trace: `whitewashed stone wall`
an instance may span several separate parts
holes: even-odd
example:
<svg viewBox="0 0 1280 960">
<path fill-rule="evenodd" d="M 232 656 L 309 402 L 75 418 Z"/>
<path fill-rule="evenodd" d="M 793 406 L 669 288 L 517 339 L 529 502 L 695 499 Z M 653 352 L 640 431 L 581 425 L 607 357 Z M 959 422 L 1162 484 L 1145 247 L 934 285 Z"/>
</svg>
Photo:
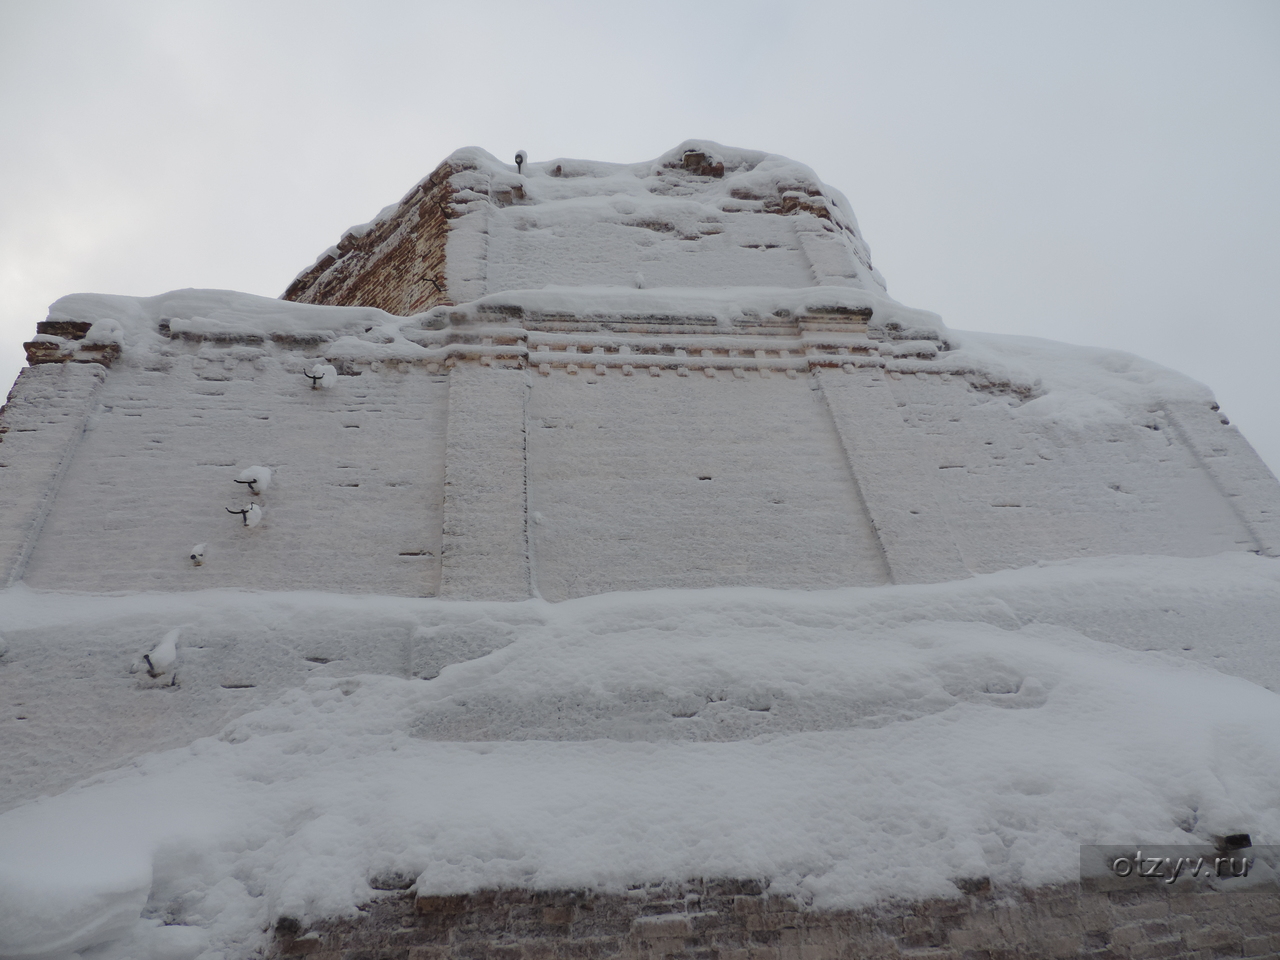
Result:
<svg viewBox="0 0 1280 960">
<path fill-rule="evenodd" d="M 939 505 L 936 481 L 928 453 L 906 435 L 896 399 L 882 370 L 865 367 L 846 372 L 827 368 L 816 373 L 840 435 L 841 445 L 857 477 L 895 583 L 934 582 L 962 578 L 967 575 L 945 515 Z"/>
<path fill-rule="evenodd" d="M 520 369 L 497 369 L 467 364 L 454 367 L 450 374 L 444 514 L 444 569 L 441 596 L 451 599 L 476 599 L 518 600 L 530 597 L 525 488 L 525 408 L 528 391 L 528 375 Z"/>
<path fill-rule="evenodd" d="M 808 378 L 707 376 L 701 370 L 683 378 L 670 370 L 655 378 L 644 371 L 626 378 L 615 369 L 602 377 L 586 369 L 573 376 L 558 369 L 546 377 L 534 376 L 529 418 L 530 500 L 536 581 L 543 596 L 553 600 L 617 590 L 745 585 L 810 588 L 886 583 L 890 575 L 827 409 Z"/>
<path fill-rule="evenodd" d="M 935 478 L 931 484 L 967 568 L 977 573 L 1022 566 L 1042 560 L 1113 554 L 1155 554 L 1193 556 L 1260 548 L 1229 502 L 1216 489 L 1213 476 L 1172 427 L 1166 410 L 1153 410 L 1148 425 L 1113 425 L 1101 430 L 1073 429 L 1046 419 L 1017 417 L 1017 399 L 975 391 L 959 378 L 905 376 L 888 380 L 904 424 L 899 442 L 904 449 L 917 450 L 918 463 Z M 1201 425 L 1226 440 L 1239 434 L 1213 417 L 1212 425 Z M 1251 450 L 1235 450 L 1241 459 L 1257 459 Z"/>
<path fill-rule="evenodd" d="M 97 393 L 107 373 L 99 364 L 47 364 L 24 368 L 13 386 L 0 420 L 0 587 L 21 580 L 58 494 L 62 482 L 82 438 Z"/>
<path fill-rule="evenodd" d="M 207 348 L 146 369 L 119 361 L 109 374 L 96 364 L 43 364 L 24 373 L 3 416 L 0 548 L 6 572 L 38 588 L 98 591 L 248 587 L 511 600 L 537 595 L 554 600 L 615 590 L 738 585 L 802 588 L 940 581 L 1048 560 L 1115 554 L 1211 555 L 1225 551 L 1279 552 L 1280 487 L 1245 441 L 1206 404 L 1152 409 L 1146 422 L 1087 428 L 1020 414 L 1018 396 L 974 388 L 961 376 L 893 374 L 873 365 L 821 368 L 797 377 L 707 368 L 622 371 L 586 363 L 575 373 L 463 362 L 432 372 L 417 364 L 368 365 L 330 390 L 312 390 L 289 350 L 258 350 L 254 360 Z M 232 481 L 255 463 L 276 471 L 272 489 L 256 499 Z M 250 530 L 224 510 L 256 500 L 266 508 L 262 525 Z M 194 543 L 207 543 L 207 562 L 197 569 L 187 557 Z"/>
<path fill-rule="evenodd" d="M 498 209 L 478 204 L 487 218 L 488 248 L 464 251 L 463 240 L 479 212 L 458 221 L 450 238 L 450 262 L 460 271 L 477 272 L 463 257 L 466 252 L 487 258 L 488 283 L 485 291 L 536 289 L 546 284 L 634 286 L 638 271 L 647 287 L 755 286 L 804 287 L 814 283 L 808 258 L 797 235 L 796 217 L 762 216 L 731 218 L 724 216 L 697 224 L 689 234 L 677 237 L 675 223 L 611 223 L 588 210 L 572 222 L 572 230 L 562 227 L 563 211 L 557 210 L 557 220 L 542 226 L 537 206 Z M 842 245 L 832 242 L 833 256 L 851 260 Z"/>
<path fill-rule="evenodd" d="M 25 582 L 39 588 L 99 591 L 228 587 L 433 595 L 439 583 L 448 381 L 419 372 L 343 377 L 337 390 L 313 390 L 300 372 L 288 372 L 276 358 L 243 361 L 180 357 L 165 371 L 116 366 L 96 395 L 88 427 L 62 483 L 26 569 Z M 42 459 L 46 471 L 29 473 L 26 485 L 5 485 L 5 517 L 14 494 L 25 502 L 44 489 L 58 449 L 10 454 L 17 461 Z M 275 472 L 270 490 L 255 498 L 233 481 L 250 465 L 266 465 Z M 264 505 L 264 521 L 252 530 L 224 510 L 254 501 Z M 207 543 L 207 562 L 197 569 L 188 559 L 192 545 Z M 87 367 L 46 365 L 39 370 L 72 378 Z M 19 383 L 18 395 L 35 405 L 45 402 Z M 64 427 L 50 423 L 60 438 Z"/>
</svg>

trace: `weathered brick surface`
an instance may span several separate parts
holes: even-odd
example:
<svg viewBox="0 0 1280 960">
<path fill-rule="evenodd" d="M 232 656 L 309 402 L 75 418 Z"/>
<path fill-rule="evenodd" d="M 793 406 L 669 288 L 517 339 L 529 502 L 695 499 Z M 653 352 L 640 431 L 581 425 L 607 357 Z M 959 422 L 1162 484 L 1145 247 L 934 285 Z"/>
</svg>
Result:
<svg viewBox="0 0 1280 960">
<path fill-rule="evenodd" d="M 392 217 L 376 224 L 363 235 L 348 233 L 336 244 L 337 255 L 327 254 L 296 278 L 281 298 L 306 303 L 373 306 L 404 317 L 421 312 L 435 305 L 453 303 L 447 294 L 446 247 L 449 219 L 457 215 L 450 201 L 459 188 L 449 182 L 456 170 L 447 163 L 440 166 L 405 197 Z"/>
<path fill-rule="evenodd" d="M 305 933 L 289 917 L 282 920 L 267 956 L 276 959 L 306 956 L 316 960 L 717 960 L 1037 960 L 1076 958 L 1135 960 L 1141 958 L 1280 957 L 1280 934 L 1275 933 L 1276 890 L 1269 888 L 1223 894 L 1172 893 L 1160 887 L 1148 891 L 1084 892 L 1076 885 L 1009 891 L 985 889 L 953 899 L 886 905 L 859 911 L 817 911 L 762 893 L 758 884 L 719 880 L 634 889 L 624 894 L 599 894 L 583 891 L 490 890 L 463 896 L 399 896 L 371 903 L 359 919 L 326 922 Z"/>
</svg>

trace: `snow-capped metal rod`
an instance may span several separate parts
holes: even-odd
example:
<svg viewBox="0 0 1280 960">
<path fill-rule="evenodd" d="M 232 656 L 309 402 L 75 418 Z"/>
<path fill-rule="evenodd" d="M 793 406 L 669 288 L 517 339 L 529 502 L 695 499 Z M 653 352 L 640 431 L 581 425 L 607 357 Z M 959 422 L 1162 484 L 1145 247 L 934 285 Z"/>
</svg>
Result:
<svg viewBox="0 0 1280 960">
<path fill-rule="evenodd" d="M 266 490 L 270 484 L 273 472 L 267 467 L 255 465 L 244 470 L 234 482 L 248 487 L 250 493 L 256 495 L 260 494 Z"/>
<path fill-rule="evenodd" d="M 241 516 L 243 521 L 243 525 L 247 527 L 254 527 L 261 521 L 263 510 L 258 504 L 251 504 L 246 507 L 239 510 L 234 510 L 230 507 L 225 508 L 228 513 Z"/>
<path fill-rule="evenodd" d="M 147 675 L 154 679 L 169 671 L 177 661 L 176 641 L 180 634 L 182 628 L 178 628 L 167 633 L 160 643 L 147 654 L 143 655 L 142 660 L 145 661 Z M 176 671 L 173 678 L 176 684 Z"/>
<path fill-rule="evenodd" d="M 333 387 L 337 378 L 337 369 L 330 364 L 317 362 L 309 372 L 304 370 L 304 375 L 311 381 L 312 389 L 329 389 Z"/>
</svg>

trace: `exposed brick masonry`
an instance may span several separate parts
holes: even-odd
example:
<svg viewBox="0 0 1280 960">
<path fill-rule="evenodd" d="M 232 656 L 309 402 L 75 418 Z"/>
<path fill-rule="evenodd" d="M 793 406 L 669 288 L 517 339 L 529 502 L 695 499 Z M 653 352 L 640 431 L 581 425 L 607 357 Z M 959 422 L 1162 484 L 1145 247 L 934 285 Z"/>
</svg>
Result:
<svg viewBox="0 0 1280 960">
<path fill-rule="evenodd" d="M 377 223 L 365 234 L 347 233 L 337 244 L 338 255 L 327 254 L 295 279 L 281 298 L 306 303 L 373 306 L 397 315 L 410 316 L 436 305 L 452 303 L 447 293 L 446 258 L 447 220 L 456 215 L 449 203 L 457 187 L 449 182 L 457 170 L 446 162 L 420 183 L 401 202 L 393 217 Z"/>
<path fill-rule="evenodd" d="M 288 917 L 280 921 L 269 955 L 275 959 L 307 955 L 313 960 L 723 960 L 907 960 L 1040 960 L 1044 958 L 1094 958 L 1100 960 L 1159 958 L 1275 957 L 1280 954 L 1280 903 L 1274 887 L 1241 892 L 1171 892 L 1166 888 L 1089 893 L 1074 884 L 996 893 L 979 880 L 963 898 L 884 905 L 861 911 L 808 911 L 786 898 L 764 896 L 759 885 L 750 881 L 709 881 L 635 889 L 618 896 L 576 892 L 486 891 L 464 896 L 395 896 L 370 904 L 362 918 L 326 922 L 307 932 Z"/>
</svg>

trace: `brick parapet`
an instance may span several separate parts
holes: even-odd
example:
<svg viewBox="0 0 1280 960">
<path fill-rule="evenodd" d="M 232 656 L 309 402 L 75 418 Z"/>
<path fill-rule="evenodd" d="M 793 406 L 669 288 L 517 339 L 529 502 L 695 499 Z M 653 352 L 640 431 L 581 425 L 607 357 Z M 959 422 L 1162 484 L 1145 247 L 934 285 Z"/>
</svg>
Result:
<svg viewBox="0 0 1280 960">
<path fill-rule="evenodd" d="M 267 956 L 275 959 L 308 956 L 314 960 L 686 960 L 1044 960 L 1055 957 L 1118 960 L 1159 957 L 1187 960 L 1215 957 L 1280 956 L 1280 904 L 1273 887 L 1226 893 L 1171 892 L 1167 890 L 1088 892 L 1075 883 L 1027 890 L 994 890 L 980 881 L 958 898 L 883 904 L 863 910 L 811 910 L 785 897 L 769 897 L 757 882 L 723 880 L 648 887 L 607 894 L 578 891 L 493 890 L 454 896 L 392 895 L 368 905 L 359 918 L 323 922 L 307 932 L 289 917 L 281 920 Z"/>
<path fill-rule="evenodd" d="M 86 341 L 92 323 L 85 321 L 45 320 L 37 323 L 36 338 L 23 344 L 29 365 L 34 366 L 44 364 L 87 363 L 98 364 L 105 368 L 110 367 L 120 354 L 120 343 L 114 342 Z"/>
</svg>

